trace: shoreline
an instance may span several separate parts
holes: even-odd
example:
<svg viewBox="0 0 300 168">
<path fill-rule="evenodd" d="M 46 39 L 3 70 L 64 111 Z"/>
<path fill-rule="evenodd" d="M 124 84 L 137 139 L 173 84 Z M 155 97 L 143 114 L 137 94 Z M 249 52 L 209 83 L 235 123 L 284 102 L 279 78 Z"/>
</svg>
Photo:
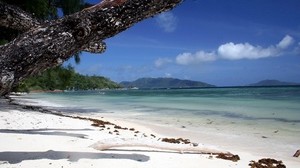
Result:
<svg viewBox="0 0 300 168">
<path fill-rule="evenodd" d="M 217 148 L 223 151 L 228 151 L 237 154 L 245 152 L 245 153 L 262 158 L 274 158 L 280 160 L 287 160 L 300 163 L 300 159 L 292 157 L 297 150 L 297 145 L 290 143 L 287 138 L 286 140 L 284 135 L 281 135 L 277 132 L 268 132 L 251 134 L 247 135 L 248 132 L 242 133 L 237 134 L 238 131 L 228 132 L 231 130 L 224 129 L 224 130 L 216 128 L 210 125 L 205 125 L 194 127 L 190 126 L 180 127 L 172 125 L 161 124 L 142 121 L 144 120 L 131 119 L 119 118 L 121 117 L 113 118 L 113 114 L 105 115 L 101 114 L 106 118 L 112 119 L 115 121 L 125 121 L 128 123 L 134 123 L 148 128 L 158 134 L 169 137 L 183 137 L 189 139 L 194 142 L 207 146 L 214 148 Z"/>
<path fill-rule="evenodd" d="M 75 127 L 73 126 L 74 122 L 82 130 L 83 134 L 94 138 L 87 138 L 89 143 L 85 142 L 80 144 L 81 148 L 84 146 L 84 150 L 91 151 L 97 153 L 101 153 L 106 151 L 98 151 L 88 147 L 90 145 L 96 142 L 95 137 L 98 139 L 104 138 L 105 139 L 117 136 L 123 138 L 135 136 L 129 133 L 129 131 L 118 132 L 119 134 L 118 136 L 110 126 L 110 130 L 105 130 L 99 131 L 99 127 L 95 127 L 91 126 L 91 121 L 77 120 L 73 118 L 66 118 L 66 116 L 58 116 L 51 114 L 45 113 L 35 112 L 29 109 L 24 110 L 18 107 L 14 107 L 13 105 L 9 105 L 4 103 L 5 108 L 1 108 L 1 128 L 5 130 L 4 128 L 10 128 L 16 130 L 22 129 L 27 129 L 30 127 L 34 127 L 34 125 L 30 124 L 35 122 L 28 120 L 29 127 L 23 125 L 13 126 L 15 125 L 7 124 L 3 123 L 3 121 L 14 120 L 14 115 L 20 113 L 24 114 L 29 115 L 33 118 L 39 117 L 39 121 L 37 122 L 41 125 L 36 128 L 31 128 L 30 130 L 40 129 L 51 126 L 58 127 L 53 122 L 59 125 L 60 124 L 67 123 L 71 122 L 72 124 L 67 126 L 61 126 L 65 129 L 69 129 Z M 173 153 L 149 152 L 154 150 L 152 149 L 148 149 L 145 151 L 138 152 L 151 158 L 155 158 L 159 159 L 158 155 L 164 155 L 160 157 L 170 158 L 171 156 L 170 162 L 175 163 L 184 167 L 195 167 L 197 162 L 197 165 L 202 163 L 207 165 L 203 167 L 247 167 L 251 160 L 256 160 L 263 158 L 264 156 L 254 155 L 246 151 L 236 149 L 227 151 L 237 154 L 241 157 L 241 160 L 237 162 L 233 162 L 231 161 L 218 159 L 209 155 L 203 154 L 192 155 L 186 154 L 182 155 Z M 151 134 L 153 134 L 157 137 L 169 137 L 172 135 L 176 136 L 181 133 L 180 137 L 186 138 L 191 136 L 192 141 L 194 140 L 192 136 L 181 132 L 175 129 L 164 127 L 143 123 L 134 123 L 131 121 L 129 121 L 111 117 L 111 118 L 103 116 L 105 117 L 99 119 L 103 120 L 108 121 L 115 124 L 120 125 L 120 127 L 128 127 L 129 129 L 134 128 L 135 132 L 138 130 L 142 133 L 138 135 L 142 138 L 144 133 L 151 138 Z M 10 138 L 15 138 L 14 136 L 21 136 L 21 139 L 25 138 L 29 138 L 34 135 L 22 134 L 18 132 L 8 133 L 2 130 L 0 133 L 3 137 L 7 137 L 1 140 L 2 146 L 14 141 L 10 141 Z M 300 162 L 299 158 L 292 158 L 286 159 L 276 158 L 279 160 L 283 160 L 283 163 L 288 167 L 296 167 Z M 13 150 L 13 146 L 11 149 L 6 146 L 5 148 L 1 148 L 0 157 L 0 167 L 4 166 L 11 165 L 12 162 L 4 163 L 3 154 L 8 151 Z M 139 161 L 136 167 L 146 167 L 154 163 L 151 159 L 141 163 Z M 54 146 L 59 146 L 59 149 L 65 149 L 61 145 L 69 146 L 65 144 L 59 144 L 60 141 L 55 140 L 56 138 L 60 139 L 63 137 L 59 137 L 55 134 L 54 137 L 49 138 L 57 142 Z M 89 162 L 94 164 L 100 162 L 103 164 L 102 162 L 112 162 L 112 159 L 107 159 L 107 161 L 104 159 L 97 160 L 93 159 L 89 159 Z M 137 148 L 132 148 L 126 149 L 126 152 L 131 153 L 132 151 L 137 154 Z M 63 158 L 56 160 L 58 161 L 46 157 L 47 160 L 53 162 L 59 162 L 67 158 Z M 25 162 L 32 162 L 32 160 L 27 160 L 25 159 L 18 164 L 25 167 Z M 45 115 L 52 119 L 48 122 L 42 121 Z M 84 138 L 78 134 L 74 141 L 79 141 Z M 33 161 L 39 164 L 45 160 L 41 158 Z M 19 139 L 12 146 L 20 144 L 21 146 L 23 141 Z M 43 140 L 50 136 L 44 137 L 42 133 L 38 139 Z M 209 144 L 213 144 L 220 148 L 221 144 L 212 142 Z M 180 164 L 180 163 L 188 160 L 189 164 L 185 165 Z M 66 160 L 64 164 L 65 166 L 73 162 Z M 32 148 L 31 150 L 39 150 L 28 146 L 23 149 Z M 115 152 L 121 152 L 117 149 L 111 150 Z M 80 164 L 81 160 L 79 158 L 76 163 Z M 159 168 L 162 163 L 156 163 Z M 173 164 L 167 164 L 165 167 L 171 166 Z M 204 146 L 212 147 L 205 143 Z M 101 136 L 95 136 L 95 134 L 101 134 Z M 54 120 L 58 120 L 60 122 L 59 124 Z M 47 140 L 49 144 L 53 145 L 53 142 L 51 143 Z M 199 142 L 199 139 L 195 138 L 195 140 Z M 84 129 L 88 129 L 90 131 L 85 131 Z M 46 130 L 45 133 L 50 130 Z M 13 135 L 13 137 L 9 137 L 9 136 Z M 61 128 L 55 128 L 58 129 L 63 129 Z M 85 126 L 80 126 L 83 124 Z M 168 135 L 168 133 L 173 132 Z M 175 167 L 176 164 L 172 166 Z M 3 107 L 3 101 L 2 104 Z"/>
</svg>

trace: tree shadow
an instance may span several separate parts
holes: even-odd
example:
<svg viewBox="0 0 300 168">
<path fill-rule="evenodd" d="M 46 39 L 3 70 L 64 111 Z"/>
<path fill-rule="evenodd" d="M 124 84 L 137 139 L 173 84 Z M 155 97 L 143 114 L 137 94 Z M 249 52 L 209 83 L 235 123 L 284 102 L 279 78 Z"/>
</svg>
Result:
<svg viewBox="0 0 300 168">
<path fill-rule="evenodd" d="M 0 109 L 5 111 L 10 110 L 23 110 L 19 107 L 21 106 L 10 104 L 8 99 L 5 99 L 0 97 Z"/>
<path fill-rule="evenodd" d="M 5 162 L 7 162 L 11 164 L 15 164 L 28 160 L 33 160 L 46 159 L 55 160 L 66 159 L 71 162 L 75 162 L 79 160 L 80 159 L 125 159 L 137 161 L 142 162 L 146 162 L 150 160 L 150 157 L 145 155 L 139 154 L 124 154 L 108 153 L 104 153 L 82 152 L 76 152 L 62 151 L 58 151 L 48 150 L 50 151 L 42 152 L 21 152 L 17 151 L 13 152 L 0 152 L 0 161 Z"/>
<path fill-rule="evenodd" d="M 80 138 L 86 138 L 87 135 L 85 134 L 74 133 L 64 132 L 67 131 L 84 131 L 93 130 L 91 129 L 27 129 L 23 130 L 19 129 L 0 129 L 0 133 L 4 133 L 21 134 L 38 135 L 49 135 L 62 136 L 66 136 Z"/>
</svg>

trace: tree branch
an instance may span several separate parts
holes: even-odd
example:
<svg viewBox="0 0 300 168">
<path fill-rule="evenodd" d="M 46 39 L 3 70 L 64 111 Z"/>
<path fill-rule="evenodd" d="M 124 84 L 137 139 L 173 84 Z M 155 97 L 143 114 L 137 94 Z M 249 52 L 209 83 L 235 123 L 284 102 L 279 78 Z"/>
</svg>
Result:
<svg viewBox="0 0 300 168">
<path fill-rule="evenodd" d="M 29 30 L 20 36 L 4 46 L 0 46 L 0 96 L 8 93 L 12 87 L 16 86 L 18 82 L 31 75 L 36 74 L 47 69 L 61 64 L 67 59 L 79 51 L 85 50 L 90 43 L 97 44 L 105 39 L 109 38 L 125 30 L 141 20 L 145 19 L 157 14 L 171 9 L 181 2 L 183 0 L 105 0 L 94 6 L 77 13 L 64 17 L 64 18 L 48 22 Z M 101 49 L 97 49 L 94 51 L 104 51 Z"/>
<path fill-rule="evenodd" d="M 17 7 L 12 6 L 2 2 L 0 2 L 0 26 L 12 29 L 22 31 L 20 32 L 24 32 L 32 28 L 33 27 L 35 27 L 40 24 L 37 20 L 32 17 L 31 15 Z"/>
</svg>

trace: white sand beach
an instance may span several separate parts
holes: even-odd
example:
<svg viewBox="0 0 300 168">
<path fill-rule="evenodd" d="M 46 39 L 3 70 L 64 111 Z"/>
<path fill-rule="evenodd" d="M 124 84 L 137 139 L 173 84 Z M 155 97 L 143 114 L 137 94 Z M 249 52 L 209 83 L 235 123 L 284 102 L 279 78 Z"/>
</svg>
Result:
<svg viewBox="0 0 300 168">
<path fill-rule="evenodd" d="M 152 128 L 148 126 L 139 124 L 125 122 L 118 120 L 103 118 L 100 119 L 114 123 L 124 128 L 134 128 L 135 131 L 115 129 L 111 125 L 104 128 L 91 126 L 91 121 L 60 116 L 23 109 L 14 105 L 9 105 L 3 98 L 0 102 L 0 167 L 7 168 L 20 167 L 24 168 L 43 167 L 57 167 L 62 168 L 75 167 L 102 167 L 145 168 L 149 167 L 178 168 L 193 168 L 197 167 L 214 168 L 218 167 L 227 168 L 243 168 L 248 167 L 251 160 L 258 160 L 266 156 L 253 155 L 252 153 L 245 151 L 236 149 L 228 152 L 239 155 L 240 160 L 236 162 L 217 158 L 208 154 L 199 154 L 181 153 L 169 151 L 164 151 L 150 148 L 140 147 L 123 147 L 110 149 L 102 151 L 94 149 L 90 146 L 99 141 L 108 142 L 113 139 L 126 139 L 135 138 L 136 140 L 147 141 L 155 140 L 160 137 L 169 137 L 154 131 L 159 128 Z M 292 156 L 288 159 L 285 157 L 276 159 L 281 160 L 289 168 L 296 168 L 300 166 L 300 158 L 293 158 Z M 149 136 L 151 134 L 155 134 L 156 138 Z M 221 144 L 210 144 L 218 146 Z M 274 146 L 269 147 L 274 149 Z M 144 134 L 148 135 L 146 138 Z"/>
</svg>

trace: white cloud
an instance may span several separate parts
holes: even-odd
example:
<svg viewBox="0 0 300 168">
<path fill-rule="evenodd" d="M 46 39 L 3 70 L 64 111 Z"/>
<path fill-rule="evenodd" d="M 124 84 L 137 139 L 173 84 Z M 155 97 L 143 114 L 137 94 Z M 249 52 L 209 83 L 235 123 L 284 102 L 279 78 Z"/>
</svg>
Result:
<svg viewBox="0 0 300 168">
<path fill-rule="evenodd" d="M 294 43 L 294 40 L 291 36 L 287 35 L 277 44 L 277 46 L 278 48 L 285 49 L 287 48 Z"/>
<path fill-rule="evenodd" d="M 160 68 L 164 65 L 172 62 L 172 60 L 168 58 L 159 58 L 154 62 L 155 66 L 155 67 Z"/>
<path fill-rule="evenodd" d="M 185 53 L 181 54 L 176 57 L 176 63 L 182 65 L 196 64 L 201 62 L 205 62 L 214 61 L 216 60 L 216 56 L 214 52 L 208 53 L 203 51 L 199 51 L 194 54 L 190 53 Z"/>
<path fill-rule="evenodd" d="M 275 46 L 272 45 L 266 48 L 260 47 L 262 46 L 254 46 L 248 43 L 243 43 L 235 44 L 231 42 L 219 46 L 218 50 L 218 54 L 221 58 L 226 59 L 232 60 L 245 59 L 256 59 L 270 57 L 274 56 L 278 56 L 282 54 L 283 50 L 287 48 L 292 45 L 294 40 L 291 36 L 287 35 Z"/>
<path fill-rule="evenodd" d="M 235 44 L 231 42 L 229 43 L 224 44 L 218 47 L 218 55 L 223 58 L 226 59 L 232 60 L 245 59 L 255 59 L 268 57 L 272 56 L 276 56 L 279 54 L 277 50 L 274 46 L 271 46 L 267 48 L 264 48 L 260 46 L 254 46 L 248 43 L 241 44 L 243 43 Z"/>
<path fill-rule="evenodd" d="M 201 51 L 201 50 L 195 53 L 182 53 L 176 56 L 175 61 L 168 58 L 160 58 L 155 61 L 155 66 L 160 68 L 161 67 L 168 63 L 175 62 L 180 65 L 187 65 L 198 64 L 204 62 L 210 62 L 215 61 L 219 59 L 233 60 L 248 59 L 259 59 L 263 58 L 279 56 L 285 54 L 290 54 L 291 51 L 286 50 L 291 47 L 295 41 L 292 36 L 286 35 L 282 40 L 277 43 L 279 44 L 271 45 L 268 47 L 255 46 L 249 43 L 240 43 L 236 44 L 232 42 L 225 43 L 219 46 L 216 51 L 209 52 Z M 300 52 L 300 43 L 299 43 L 292 49 L 291 49 L 293 53 L 298 55 Z"/>
<path fill-rule="evenodd" d="M 172 12 L 165 12 L 161 14 L 156 18 L 156 20 L 157 22 L 160 27 L 164 29 L 165 32 L 174 32 L 177 26 L 177 19 Z"/>
</svg>

